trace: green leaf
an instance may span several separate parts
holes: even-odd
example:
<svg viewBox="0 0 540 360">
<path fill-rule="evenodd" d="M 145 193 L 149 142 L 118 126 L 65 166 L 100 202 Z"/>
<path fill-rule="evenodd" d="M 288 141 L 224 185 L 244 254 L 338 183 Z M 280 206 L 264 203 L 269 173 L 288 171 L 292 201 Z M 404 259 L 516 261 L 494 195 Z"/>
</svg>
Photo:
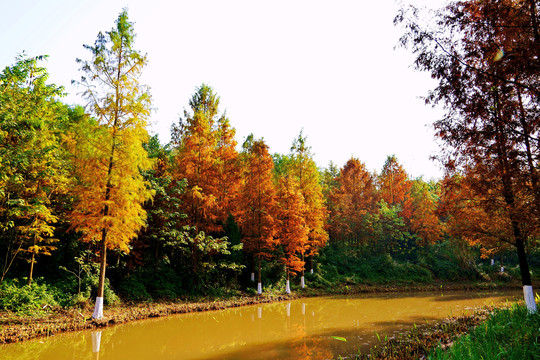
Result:
<svg viewBox="0 0 540 360">
<path fill-rule="evenodd" d="M 347 342 L 347 339 L 342 337 L 335 336 L 331 336 L 332 339 L 340 341 Z"/>
</svg>

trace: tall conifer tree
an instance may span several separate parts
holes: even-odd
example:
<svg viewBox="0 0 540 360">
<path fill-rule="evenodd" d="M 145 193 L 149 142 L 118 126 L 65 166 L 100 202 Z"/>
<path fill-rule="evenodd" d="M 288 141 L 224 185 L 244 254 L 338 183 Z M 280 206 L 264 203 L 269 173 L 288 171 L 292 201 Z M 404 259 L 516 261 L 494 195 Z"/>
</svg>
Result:
<svg viewBox="0 0 540 360">
<path fill-rule="evenodd" d="M 257 259 L 258 287 L 258 293 L 262 294 L 261 261 L 272 256 L 273 251 L 277 244 L 277 239 L 275 239 L 277 220 L 276 192 L 272 177 L 273 173 L 273 161 L 268 151 L 268 146 L 262 140 L 246 141 L 244 156 L 245 164 L 243 174 L 243 183 L 240 189 L 239 204 L 241 211 L 238 217 L 242 231 L 244 250 Z"/>
<path fill-rule="evenodd" d="M 139 84 L 139 77 L 147 61 L 147 57 L 134 49 L 135 32 L 125 9 L 118 17 L 115 27 L 104 34 L 100 32 L 94 45 L 84 45 L 92 54 L 91 60 L 77 60 L 85 74 L 79 83 L 85 88 L 84 94 L 88 102 L 88 108 L 98 121 L 96 125 L 89 125 L 74 135 L 71 145 L 78 182 L 75 191 L 78 200 L 71 215 L 72 227 L 83 233 L 83 240 L 99 243 L 100 253 L 100 273 L 97 297 L 93 317 L 98 319 L 103 317 L 103 304 L 107 249 L 120 249 L 128 253 L 128 243 L 145 223 L 146 213 L 141 204 L 152 196 L 140 172 L 151 167 L 151 163 L 143 146 L 148 138 L 146 127 L 150 109 L 150 95 L 147 88 Z"/>
</svg>

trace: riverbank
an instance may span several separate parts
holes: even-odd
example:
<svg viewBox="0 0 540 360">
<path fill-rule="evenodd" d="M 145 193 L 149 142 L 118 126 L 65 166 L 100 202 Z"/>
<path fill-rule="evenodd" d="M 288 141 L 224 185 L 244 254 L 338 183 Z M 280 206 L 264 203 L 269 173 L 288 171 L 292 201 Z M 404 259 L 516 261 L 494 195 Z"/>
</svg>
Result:
<svg viewBox="0 0 540 360">
<path fill-rule="evenodd" d="M 243 294 L 225 299 L 212 299 L 208 298 L 179 302 L 159 302 L 127 303 L 105 308 L 105 318 L 98 320 L 91 319 L 92 309 L 91 303 L 81 308 L 71 308 L 51 307 L 44 303 L 42 315 L 37 316 L 23 316 L 10 312 L 0 312 L 0 344 L 19 342 L 34 338 L 50 336 L 63 332 L 84 330 L 121 324 L 133 321 L 184 313 L 219 310 L 228 308 L 290 300 L 305 297 L 333 295 L 345 295 L 377 293 L 400 293 L 446 291 L 470 291 L 518 289 L 518 285 L 506 283 L 502 284 L 490 283 L 456 283 L 444 284 L 399 284 L 377 285 L 344 285 L 333 287 L 329 289 L 298 289 L 289 295 L 277 294 L 268 294 L 260 296 L 248 296 Z"/>
<path fill-rule="evenodd" d="M 538 341 L 540 334 L 540 313 L 530 314 L 522 303 L 509 306 L 501 308 L 483 308 L 473 314 L 448 318 L 439 323 L 416 325 L 406 332 L 394 338 L 389 339 L 381 345 L 373 347 L 369 353 L 360 354 L 345 358 L 352 358 L 358 360 L 376 359 L 401 360 L 426 359 L 491 359 L 495 358 L 508 359 L 540 359 L 540 348 Z"/>
<path fill-rule="evenodd" d="M 93 310 L 90 306 L 80 309 L 49 308 L 46 314 L 38 317 L 22 316 L 7 312 L 0 313 L 0 344 L 14 343 L 40 337 L 52 336 L 58 333 L 104 327 L 145 319 L 185 313 L 219 310 L 235 307 L 268 303 L 295 299 L 299 297 L 296 293 L 287 295 L 269 295 L 265 296 L 232 298 L 233 299 L 182 303 L 167 303 L 163 302 L 151 303 L 122 304 L 106 308 L 104 318 L 97 320 L 91 318 Z"/>
<path fill-rule="evenodd" d="M 483 308 L 472 314 L 446 318 L 444 321 L 431 324 L 421 324 L 415 325 L 407 331 L 396 337 L 390 338 L 386 341 L 381 338 L 381 344 L 374 346 L 369 353 L 360 354 L 353 356 L 356 360 L 379 359 L 401 359 L 406 360 L 421 359 L 425 359 L 432 350 L 438 346 L 445 349 L 451 346 L 456 338 L 465 334 L 472 329 L 488 319 L 494 308 Z"/>
</svg>

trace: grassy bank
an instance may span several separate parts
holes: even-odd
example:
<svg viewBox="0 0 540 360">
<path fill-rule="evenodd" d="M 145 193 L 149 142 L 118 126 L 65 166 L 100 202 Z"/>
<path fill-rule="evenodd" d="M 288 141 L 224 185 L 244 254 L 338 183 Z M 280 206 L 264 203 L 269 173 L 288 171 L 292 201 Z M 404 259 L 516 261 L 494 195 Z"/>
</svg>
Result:
<svg viewBox="0 0 540 360">
<path fill-rule="evenodd" d="M 518 360 L 527 359 L 540 359 L 540 313 L 530 314 L 525 306 L 515 306 L 509 309 L 496 309 L 486 322 L 482 323 L 468 334 L 457 339 L 452 346 L 446 349 L 441 345 L 430 353 L 429 359 L 514 359 Z"/>
<path fill-rule="evenodd" d="M 508 359 L 540 359 L 540 314 L 529 314 L 524 305 L 515 304 L 508 308 L 486 308 L 474 314 L 449 318 L 439 323 L 415 326 L 405 333 L 389 340 L 385 344 L 376 346 L 368 353 L 356 355 L 356 360 L 375 359 Z"/>
</svg>

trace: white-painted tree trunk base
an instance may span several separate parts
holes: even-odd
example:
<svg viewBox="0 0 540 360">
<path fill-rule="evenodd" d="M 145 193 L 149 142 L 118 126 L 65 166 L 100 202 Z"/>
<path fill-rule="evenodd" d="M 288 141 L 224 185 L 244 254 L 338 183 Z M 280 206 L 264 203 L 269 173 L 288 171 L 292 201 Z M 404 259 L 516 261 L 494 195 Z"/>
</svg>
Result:
<svg viewBox="0 0 540 360">
<path fill-rule="evenodd" d="M 301 287 L 302 289 L 305 288 L 305 281 L 304 276 L 301 276 L 301 280 L 300 284 L 301 282 Z"/>
<path fill-rule="evenodd" d="M 103 318 L 103 297 L 96 297 L 96 299 L 94 311 L 92 317 L 94 319 L 99 319 Z"/>
<path fill-rule="evenodd" d="M 312 269 L 314 268 L 310 269 L 310 273 L 313 274 L 314 274 L 314 269 Z"/>
<path fill-rule="evenodd" d="M 253 271 L 251 274 L 251 281 L 254 282 L 255 282 L 255 274 Z"/>
<path fill-rule="evenodd" d="M 100 351 L 101 333 L 103 332 L 99 331 L 96 331 L 98 332 L 93 332 L 91 333 L 92 339 L 92 351 L 93 353 L 97 353 Z"/>
<path fill-rule="evenodd" d="M 491 266 L 494 266 L 495 264 L 494 259 L 491 259 Z"/>
<path fill-rule="evenodd" d="M 523 288 L 525 303 L 529 312 L 531 313 L 535 313 L 537 312 L 537 308 L 533 291 L 533 287 L 529 285 L 524 285 Z"/>
<path fill-rule="evenodd" d="M 285 290 L 287 294 L 290 294 L 291 293 L 290 286 L 290 281 L 288 280 L 286 280 L 286 288 Z"/>
<path fill-rule="evenodd" d="M 502 273 L 504 273 L 504 266 L 501 266 L 500 271 Z"/>
<path fill-rule="evenodd" d="M 257 294 L 260 295 L 262 294 L 262 283 L 258 283 L 257 288 Z"/>
</svg>

